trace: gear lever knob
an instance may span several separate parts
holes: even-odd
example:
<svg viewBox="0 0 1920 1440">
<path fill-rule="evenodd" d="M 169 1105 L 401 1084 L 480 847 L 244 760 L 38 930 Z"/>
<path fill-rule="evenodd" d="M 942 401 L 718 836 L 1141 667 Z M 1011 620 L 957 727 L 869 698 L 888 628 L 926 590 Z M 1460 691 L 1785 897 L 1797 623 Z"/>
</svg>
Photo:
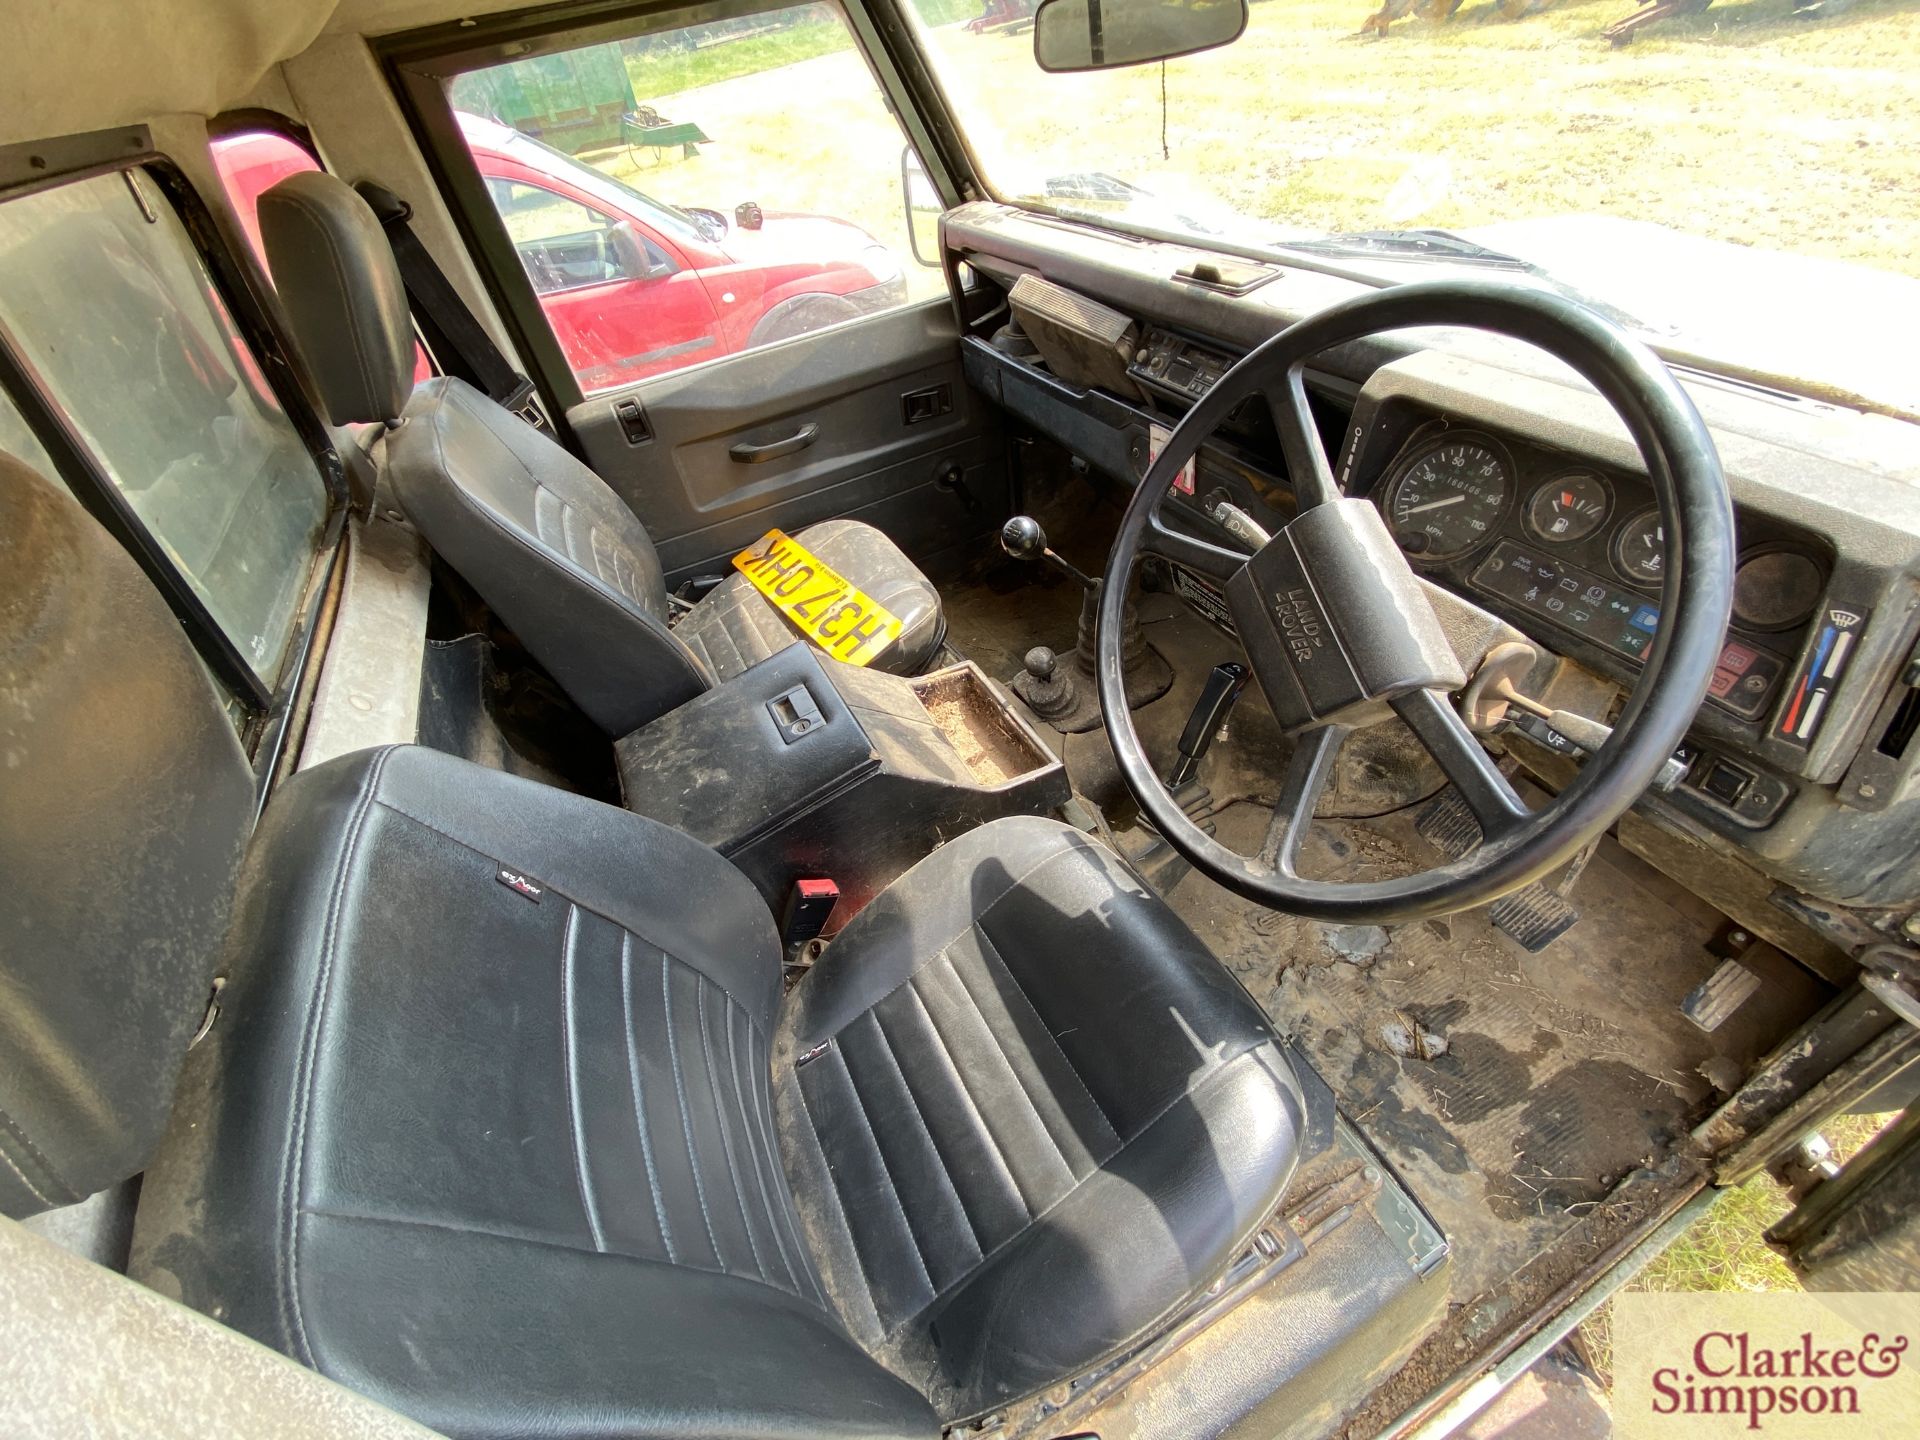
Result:
<svg viewBox="0 0 1920 1440">
<path fill-rule="evenodd" d="M 1042 559 L 1048 548 L 1046 533 L 1037 520 L 1028 515 L 1016 515 L 1009 518 L 1002 527 L 1000 541 L 1005 552 L 1014 558 L 1028 561 Z"/>
<path fill-rule="evenodd" d="M 1009 556 L 1023 561 L 1042 560 L 1088 591 L 1096 589 L 1096 582 L 1048 547 L 1046 532 L 1032 516 L 1016 515 L 1004 522 L 1000 537 L 1002 547 Z"/>
</svg>

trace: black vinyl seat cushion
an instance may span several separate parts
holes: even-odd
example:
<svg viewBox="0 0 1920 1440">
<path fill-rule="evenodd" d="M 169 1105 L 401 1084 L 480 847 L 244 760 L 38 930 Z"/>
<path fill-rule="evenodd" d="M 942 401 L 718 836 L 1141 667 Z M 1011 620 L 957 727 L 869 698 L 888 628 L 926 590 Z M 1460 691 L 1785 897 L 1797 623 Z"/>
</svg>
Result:
<svg viewBox="0 0 1920 1440">
<path fill-rule="evenodd" d="M 282 785 L 249 849 L 216 1024 L 189 1057 L 168 1133 L 143 1185 L 132 1267 L 135 1276 L 450 1436 L 915 1436 L 1055 1382 L 1134 1341 L 1212 1281 L 1277 1200 L 1293 1163 L 1299 1094 L 1259 1010 L 1194 937 L 1103 848 L 1048 820 L 1002 820 L 947 844 L 865 908 L 783 1005 L 779 948 L 765 904 L 731 865 L 689 837 L 630 813 L 418 747 L 344 756 Z"/>
<path fill-rule="evenodd" d="M 781 981 L 777 942 L 767 909 L 741 875 L 704 845 L 641 817 L 424 749 L 403 748 L 352 755 L 294 777 L 274 799 L 250 855 L 218 1024 L 190 1058 L 170 1132 L 143 1191 L 133 1260 L 136 1277 L 452 1436 L 937 1434 L 927 1402 L 860 1351 L 829 1307 L 799 1234 L 774 1144 L 766 1065 Z M 540 887 L 538 904 L 497 878 L 504 868 Z"/>
<path fill-rule="evenodd" d="M 1295 1161 L 1304 1112 L 1297 1083 L 1259 1007 L 1162 901 L 1145 890 L 1113 853 L 1058 822 L 1028 817 L 990 823 L 940 848 L 862 910 L 794 993 L 782 1016 L 773 1056 L 782 1145 L 810 1245 L 841 1314 L 860 1341 L 929 1395 L 945 1420 L 978 1416 L 1125 1349 L 1216 1278 L 1279 1199 Z"/>
</svg>

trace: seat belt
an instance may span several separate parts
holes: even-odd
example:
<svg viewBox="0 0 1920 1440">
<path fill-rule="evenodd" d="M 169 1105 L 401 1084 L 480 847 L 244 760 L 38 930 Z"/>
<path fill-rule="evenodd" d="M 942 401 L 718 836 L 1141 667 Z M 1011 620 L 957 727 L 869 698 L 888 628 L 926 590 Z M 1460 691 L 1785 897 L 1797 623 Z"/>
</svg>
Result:
<svg viewBox="0 0 1920 1440">
<path fill-rule="evenodd" d="M 467 381 L 538 430 L 551 433 L 533 381 L 516 370 L 482 326 L 409 225 L 412 207 L 395 193 L 373 181 L 361 181 L 355 188 L 379 219 L 397 263 L 407 293 L 430 349 L 448 373 Z"/>
</svg>

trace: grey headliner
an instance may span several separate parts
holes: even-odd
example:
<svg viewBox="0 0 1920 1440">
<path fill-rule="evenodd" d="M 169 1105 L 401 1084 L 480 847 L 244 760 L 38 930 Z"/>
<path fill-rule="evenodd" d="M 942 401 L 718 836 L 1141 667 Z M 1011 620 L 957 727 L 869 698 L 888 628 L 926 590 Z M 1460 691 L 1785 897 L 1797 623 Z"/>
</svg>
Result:
<svg viewBox="0 0 1920 1440">
<path fill-rule="evenodd" d="M 7 46 L 0 48 L 0 90 L 9 100 L 0 111 L 0 144 L 142 123 L 168 114 L 214 115 L 249 101 L 279 63 L 299 55 L 324 35 L 378 35 L 522 6 L 525 0 L 121 0 L 105 5 L 83 0 L 51 0 L 47 3 L 11 7 Z"/>
</svg>

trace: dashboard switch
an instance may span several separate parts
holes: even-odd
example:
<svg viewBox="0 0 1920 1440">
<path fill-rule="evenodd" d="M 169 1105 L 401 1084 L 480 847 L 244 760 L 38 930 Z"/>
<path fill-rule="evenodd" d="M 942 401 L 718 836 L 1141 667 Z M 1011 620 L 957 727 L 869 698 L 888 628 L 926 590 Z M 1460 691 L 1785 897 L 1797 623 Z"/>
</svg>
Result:
<svg viewBox="0 0 1920 1440">
<path fill-rule="evenodd" d="M 1730 807 L 1736 805 L 1752 783 L 1753 777 L 1751 773 L 1724 760 L 1715 760 L 1700 783 L 1701 791 Z"/>
</svg>

